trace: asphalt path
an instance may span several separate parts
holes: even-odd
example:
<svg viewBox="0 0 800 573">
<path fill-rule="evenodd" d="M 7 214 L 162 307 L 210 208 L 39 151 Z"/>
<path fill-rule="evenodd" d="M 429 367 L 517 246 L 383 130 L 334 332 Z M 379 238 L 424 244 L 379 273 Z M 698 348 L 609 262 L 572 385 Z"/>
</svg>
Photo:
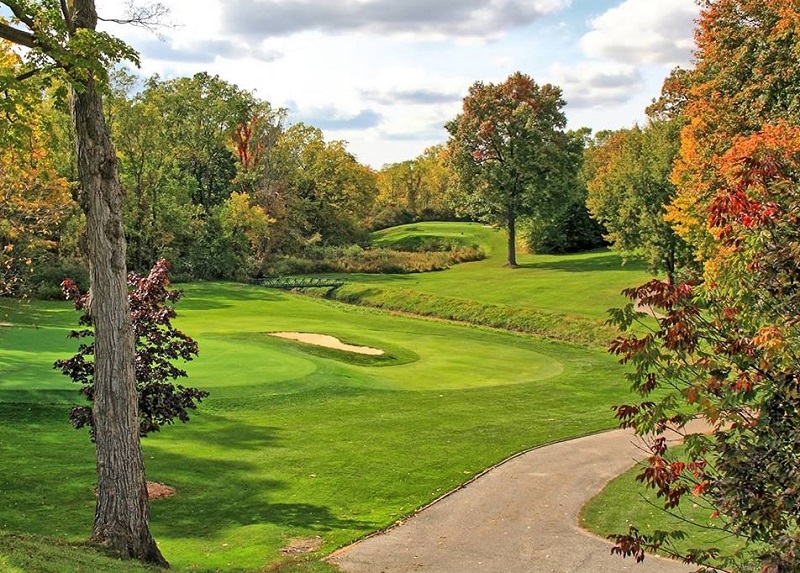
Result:
<svg viewBox="0 0 800 573">
<path fill-rule="evenodd" d="M 579 511 L 586 502 L 598 493 L 609 480 L 630 468 L 645 455 L 640 442 L 628 431 L 617 430 L 559 443 L 536 449 L 505 462 L 463 488 L 454 492 L 395 527 L 335 552 L 328 560 L 347 573 L 614 573 L 629 571 L 636 573 L 687 573 L 697 569 L 671 560 L 648 556 L 642 564 L 611 554 L 611 543 L 581 529 L 578 524 Z"/>
</svg>

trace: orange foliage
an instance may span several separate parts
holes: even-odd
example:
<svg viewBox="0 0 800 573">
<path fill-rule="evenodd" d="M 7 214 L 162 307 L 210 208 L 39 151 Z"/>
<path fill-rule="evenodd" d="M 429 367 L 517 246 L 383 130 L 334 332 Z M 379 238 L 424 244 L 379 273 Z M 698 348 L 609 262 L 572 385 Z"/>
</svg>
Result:
<svg viewBox="0 0 800 573">
<path fill-rule="evenodd" d="M 687 122 L 682 134 L 681 152 L 675 166 L 672 179 L 678 189 L 678 194 L 668 211 L 668 217 L 680 234 L 697 248 L 699 257 L 705 259 L 714 250 L 713 237 L 705 228 L 707 209 L 717 189 L 725 184 L 725 175 L 718 169 L 726 163 L 722 159 L 738 137 L 759 133 L 766 124 L 776 124 L 782 120 L 796 123 L 800 117 L 800 21 L 800 0 L 704 0 L 696 34 L 697 48 L 695 69 L 689 73 L 689 88 L 684 112 Z"/>
</svg>

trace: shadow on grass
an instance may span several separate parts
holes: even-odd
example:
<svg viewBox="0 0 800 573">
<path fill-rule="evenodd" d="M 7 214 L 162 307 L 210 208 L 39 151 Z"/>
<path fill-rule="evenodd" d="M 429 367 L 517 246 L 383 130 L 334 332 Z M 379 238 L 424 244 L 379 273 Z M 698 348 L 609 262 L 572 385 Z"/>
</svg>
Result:
<svg viewBox="0 0 800 573">
<path fill-rule="evenodd" d="M 276 474 L 265 460 L 274 457 L 270 451 L 282 447 L 278 428 L 250 424 L 233 417 L 206 416 L 193 424 L 164 430 L 164 435 L 143 440 L 148 478 L 178 488 L 177 497 L 153 501 L 152 507 L 154 531 L 159 538 L 194 538 L 213 535 L 249 525 L 268 524 L 319 532 L 343 529 L 366 531 L 374 529 L 377 525 L 337 515 L 327 506 L 304 501 L 295 503 L 289 491 L 291 483 L 272 477 Z M 0 458 L 6 461 L 0 468 L 0 528 L 10 531 L 72 539 L 86 538 L 90 530 L 94 504 L 92 489 L 96 482 L 93 447 L 85 433 L 72 430 L 66 419 L 67 409 L 61 406 L 0 404 Z"/>
<path fill-rule="evenodd" d="M 560 271 L 580 273 L 604 271 L 617 271 L 628 270 L 645 271 L 646 267 L 639 261 L 630 261 L 623 264 L 622 258 L 618 254 L 601 251 L 587 253 L 580 253 L 573 255 L 565 255 L 556 260 L 540 261 L 520 264 L 518 268 L 556 270 Z"/>
<path fill-rule="evenodd" d="M 345 529 L 363 531 L 375 529 L 377 524 L 338 516 L 329 507 L 301 502 L 293 503 L 282 500 L 292 496 L 286 490 L 294 489 L 288 482 L 272 478 L 271 466 L 262 463 L 267 449 L 282 448 L 278 428 L 257 426 L 222 416 L 211 416 L 213 424 L 206 428 L 191 428 L 184 443 L 193 447 L 182 448 L 181 452 L 147 448 L 149 478 L 178 488 L 179 496 L 154 502 L 152 506 L 154 531 L 158 537 L 185 538 L 217 535 L 233 528 L 264 524 L 273 524 L 283 528 L 298 528 L 319 532 Z M 262 460 L 261 464 L 254 463 L 255 458 Z"/>
<path fill-rule="evenodd" d="M 72 303 L 65 301 L 31 301 L 6 298 L 0 298 L 0 321 L 10 323 L 15 327 L 37 328 L 41 327 L 70 328 L 77 324 L 79 314 L 74 308 Z M 8 327 L 2 327 L 0 336 L 4 330 Z"/>
</svg>

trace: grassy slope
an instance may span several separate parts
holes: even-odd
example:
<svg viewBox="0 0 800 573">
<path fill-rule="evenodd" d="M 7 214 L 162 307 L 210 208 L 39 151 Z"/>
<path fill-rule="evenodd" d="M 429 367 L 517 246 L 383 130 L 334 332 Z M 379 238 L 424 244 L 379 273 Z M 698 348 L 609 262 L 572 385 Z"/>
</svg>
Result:
<svg viewBox="0 0 800 573">
<path fill-rule="evenodd" d="M 373 240 L 381 246 L 388 246 L 410 235 L 419 234 L 462 237 L 483 247 L 488 255 L 486 260 L 458 265 L 444 272 L 407 275 L 351 275 L 349 279 L 360 283 L 411 289 L 422 292 L 488 303 L 509 305 L 562 314 L 606 320 L 608 308 L 622 305 L 626 301 L 619 295 L 622 289 L 643 283 L 651 277 L 639 264 L 631 263 L 624 266 L 618 254 L 606 250 L 566 255 L 518 255 L 519 269 L 502 268 L 506 254 L 506 240 L 503 233 L 476 223 L 437 223 L 433 222 L 399 226 L 376 233 Z"/>
<path fill-rule="evenodd" d="M 213 391 L 189 426 L 177 426 L 145 441 L 149 476 L 177 487 L 180 496 L 153 503 L 153 530 L 176 569 L 190 571 L 253 571 L 280 560 L 278 550 L 291 539 L 321 535 L 325 552 L 396 520 L 492 464 L 528 447 L 613 426 L 610 405 L 621 402 L 627 391 L 616 364 L 605 353 L 472 328 L 400 318 L 363 309 L 240 285 L 190 285 L 180 308 L 180 327 L 200 341 L 201 357 L 189 366 L 192 384 Z M 45 303 L 22 305 L 0 301 L 0 319 L 20 326 L 0 329 L 0 459 L 15 461 L 0 466 L 0 529 L 77 540 L 86 537 L 92 518 L 93 451 L 85 435 L 70 429 L 65 416 L 75 390 L 48 365 L 69 352 L 73 344 L 63 338 L 76 317 L 65 304 Z M 383 233 L 389 243 L 398 232 L 471 235 L 492 254 L 486 261 L 461 265 L 442 273 L 389 277 L 359 276 L 354 279 L 383 290 L 398 285 L 437 295 L 535 308 L 601 320 L 607 307 L 619 303 L 618 291 L 645 277 L 640 270 L 615 271 L 616 257 L 606 252 L 560 257 L 520 256 L 523 269 L 500 269 L 504 246 L 502 236 L 480 225 L 428 224 Z M 297 330 L 337 335 L 346 341 L 385 348 L 391 357 L 376 365 L 356 364 L 344 354 L 325 352 L 263 335 L 276 330 Z"/>
</svg>

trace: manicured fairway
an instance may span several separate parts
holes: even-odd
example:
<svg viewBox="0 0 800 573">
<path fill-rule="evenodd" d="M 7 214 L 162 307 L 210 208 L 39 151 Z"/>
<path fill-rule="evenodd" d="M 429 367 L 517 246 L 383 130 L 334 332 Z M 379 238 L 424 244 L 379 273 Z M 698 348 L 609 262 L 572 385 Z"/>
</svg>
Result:
<svg viewBox="0 0 800 573">
<path fill-rule="evenodd" d="M 179 496 L 153 503 L 153 531 L 176 569 L 198 571 L 250 571 L 281 559 L 279 552 L 292 538 L 322 537 L 323 553 L 392 522 L 511 454 L 531 446 L 614 426 L 610 406 L 621 401 L 627 390 L 618 366 L 604 353 L 473 328 L 403 318 L 254 287 L 214 284 L 189 286 L 179 308 L 179 326 L 199 341 L 202 356 L 189 366 L 191 384 L 213 392 L 188 425 L 170 428 L 144 441 L 150 478 L 177 487 Z M 0 530 L 77 539 L 86 538 L 92 519 L 93 450 L 84 433 L 72 430 L 65 419 L 74 388 L 48 366 L 54 359 L 68 354 L 74 343 L 63 338 L 76 317 L 67 304 L 40 303 L 24 306 L 2 300 L 0 319 L 17 325 L 0 329 L 0 478 Z M 278 329 L 331 334 L 347 342 L 383 348 L 389 355 L 372 365 L 354 363 L 346 354 L 316 349 L 265 335 Z"/>
<path fill-rule="evenodd" d="M 604 250 L 565 255 L 518 255 L 519 269 L 502 268 L 506 255 L 506 239 L 503 233 L 476 223 L 446 223 L 432 222 L 400 226 L 375 233 L 375 241 L 386 247 L 414 236 L 457 237 L 467 242 L 481 245 L 487 253 L 487 260 L 456 265 L 445 272 L 405 275 L 356 275 L 350 277 L 352 281 L 414 290 L 422 292 L 483 302 L 533 308 L 544 311 L 606 320 L 608 308 L 623 305 L 626 301 L 619 295 L 622 289 L 645 283 L 651 277 L 639 263 L 630 262 L 623 266 L 619 254 Z"/>
</svg>

